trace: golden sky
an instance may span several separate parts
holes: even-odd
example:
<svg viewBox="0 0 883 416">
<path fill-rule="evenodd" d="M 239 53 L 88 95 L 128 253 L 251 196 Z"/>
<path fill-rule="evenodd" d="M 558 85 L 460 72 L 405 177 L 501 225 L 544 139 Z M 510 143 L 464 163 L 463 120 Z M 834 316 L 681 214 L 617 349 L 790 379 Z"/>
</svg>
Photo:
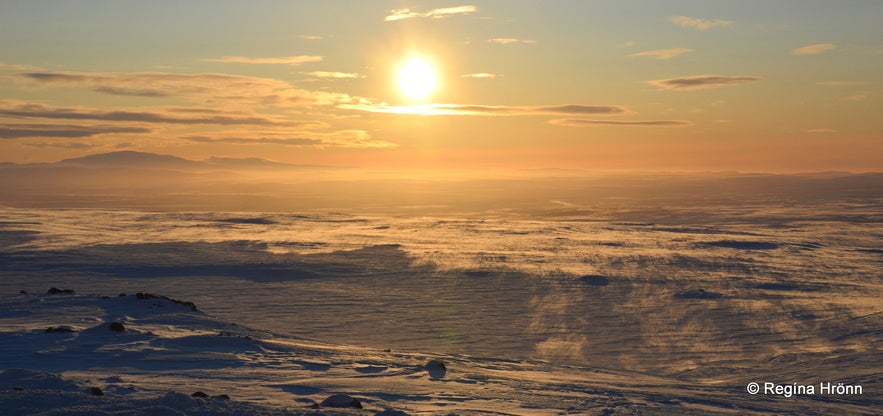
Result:
<svg viewBox="0 0 883 416">
<path fill-rule="evenodd" d="M 137 150 L 200 159 L 212 156 L 265 158 L 284 162 L 381 168 L 576 168 L 592 170 L 759 171 L 883 170 L 883 28 L 883 2 L 873 1 L 520 1 L 460 2 L 346 1 L 308 2 L 274 1 L 5 1 L 0 4 L 0 161 L 19 163 L 45 162 L 117 150 Z"/>
</svg>

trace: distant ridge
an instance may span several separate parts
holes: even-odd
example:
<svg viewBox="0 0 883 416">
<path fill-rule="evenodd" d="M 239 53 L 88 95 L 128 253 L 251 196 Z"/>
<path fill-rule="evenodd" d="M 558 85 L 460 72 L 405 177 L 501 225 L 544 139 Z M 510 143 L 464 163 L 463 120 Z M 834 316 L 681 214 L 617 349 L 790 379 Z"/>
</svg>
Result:
<svg viewBox="0 0 883 416">
<path fill-rule="evenodd" d="M 146 167 L 163 168 L 178 167 L 182 168 L 191 167 L 198 167 L 201 163 L 175 156 L 133 151 L 118 151 L 107 153 L 95 154 L 77 158 L 65 159 L 56 163 L 62 165 L 72 165 L 98 167 Z"/>
</svg>

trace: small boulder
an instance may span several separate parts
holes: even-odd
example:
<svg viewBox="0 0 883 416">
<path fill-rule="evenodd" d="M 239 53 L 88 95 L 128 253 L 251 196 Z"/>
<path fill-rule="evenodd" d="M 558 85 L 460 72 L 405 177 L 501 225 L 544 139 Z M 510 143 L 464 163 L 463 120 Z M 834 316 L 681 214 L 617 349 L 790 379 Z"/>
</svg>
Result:
<svg viewBox="0 0 883 416">
<path fill-rule="evenodd" d="M 335 394 L 327 398 L 320 403 L 320 407 L 343 408 L 357 408 L 361 409 L 363 407 L 361 402 L 351 396 L 344 394 Z"/>
<path fill-rule="evenodd" d="M 26 294 L 29 293 L 25 290 L 20 290 L 20 294 Z"/>
<path fill-rule="evenodd" d="M 198 391 L 193 393 L 189 396 L 196 398 L 209 398 L 209 395 L 201 391 Z"/>
<path fill-rule="evenodd" d="M 432 360 L 427 363 L 425 367 L 429 374 L 431 379 L 439 379 L 443 378 L 446 374 L 447 369 L 445 363 L 441 361 L 437 360 Z"/>
<path fill-rule="evenodd" d="M 74 294 L 75 292 L 74 290 L 70 289 L 60 289 L 55 287 L 51 287 L 47 292 L 49 294 Z"/>
<path fill-rule="evenodd" d="M 111 322 L 108 327 L 110 331 L 117 332 L 125 332 L 126 330 L 125 326 L 122 323 L 118 322 Z"/>
<path fill-rule="evenodd" d="M 91 387 L 89 390 L 90 394 L 93 396 L 102 396 L 105 394 L 104 393 L 100 388 L 96 387 Z"/>
<path fill-rule="evenodd" d="M 219 395 L 210 396 L 212 397 L 210 398 L 224 400 L 228 400 L 230 399 L 229 395 L 225 394 L 221 394 Z"/>
</svg>

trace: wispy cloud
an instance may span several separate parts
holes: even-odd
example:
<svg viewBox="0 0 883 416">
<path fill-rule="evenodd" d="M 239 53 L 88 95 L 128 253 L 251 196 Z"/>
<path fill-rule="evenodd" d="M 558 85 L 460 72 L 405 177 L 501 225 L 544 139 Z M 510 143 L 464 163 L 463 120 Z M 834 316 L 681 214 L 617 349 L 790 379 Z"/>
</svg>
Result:
<svg viewBox="0 0 883 416">
<path fill-rule="evenodd" d="M 838 131 L 834 129 L 826 128 L 818 128 L 814 129 L 810 129 L 806 130 L 806 133 L 815 134 L 826 134 L 837 133 Z"/>
<path fill-rule="evenodd" d="M 649 127 L 684 127 L 693 125 L 693 122 L 682 120 L 655 120 L 633 121 L 599 120 L 577 119 L 555 119 L 547 121 L 550 124 L 573 127 L 609 126 L 626 126 Z"/>
<path fill-rule="evenodd" d="M 396 143 L 372 138 L 369 133 L 363 130 L 341 130 L 329 132 L 298 132 L 292 135 L 286 135 L 281 133 L 257 135 L 246 133 L 234 136 L 211 137 L 198 135 L 180 137 L 184 140 L 203 143 L 221 143 L 239 145 L 271 145 L 294 146 L 360 148 L 388 148 L 399 147 Z"/>
<path fill-rule="evenodd" d="M 656 59 L 661 60 L 667 60 L 686 53 L 694 51 L 693 49 L 683 48 L 674 48 L 670 49 L 652 50 L 635 53 L 627 56 L 634 57 L 647 57 Z"/>
<path fill-rule="evenodd" d="M 172 95 L 171 93 L 156 90 L 146 89 L 135 89 L 106 86 L 98 86 L 93 88 L 93 91 L 99 92 L 112 95 L 130 96 L 149 97 L 168 97 Z"/>
<path fill-rule="evenodd" d="M 752 76 L 731 76 L 709 75 L 692 76 L 657 80 L 648 81 L 649 84 L 672 90 L 690 90 L 712 88 L 736 85 L 752 83 L 761 81 L 764 78 Z"/>
<path fill-rule="evenodd" d="M 615 45 L 619 48 L 630 48 L 636 45 L 636 42 L 632 41 L 626 41 L 617 45 Z"/>
<path fill-rule="evenodd" d="M 34 66 L 29 65 L 13 64 L 8 63 L 0 62 L 0 70 L 7 71 L 38 71 L 42 70 L 42 68 Z"/>
<path fill-rule="evenodd" d="M 316 105 L 334 105 L 344 102 L 353 102 L 358 100 L 346 94 L 323 91 L 310 91 L 297 88 L 286 82 L 278 79 L 211 73 L 185 74 L 161 72 L 140 72 L 130 73 L 108 72 L 83 72 L 66 71 L 62 72 L 29 72 L 0 75 L 17 82 L 35 84 L 46 87 L 77 87 L 88 88 L 97 92 L 118 95 L 132 95 L 146 97 L 180 97 L 212 104 L 225 103 L 232 106 L 257 105 L 311 106 Z"/>
<path fill-rule="evenodd" d="M 816 55 L 837 48 L 837 44 L 825 43 L 819 43 L 798 48 L 791 51 L 792 54 L 800 56 L 803 55 Z"/>
<path fill-rule="evenodd" d="M 294 56 L 275 58 L 252 58 L 241 56 L 225 56 L 220 58 L 213 58 L 205 59 L 205 61 L 227 63 L 260 64 L 267 64 L 286 65 L 297 66 L 305 63 L 318 62 L 323 60 L 323 56 Z"/>
<path fill-rule="evenodd" d="M 397 9 L 391 10 L 389 15 L 384 18 L 385 21 L 394 21 L 412 18 L 434 18 L 436 19 L 449 17 L 453 15 L 465 15 L 473 13 L 477 11 L 477 7 L 473 5 L 466 5 L 462 6 L 459 6 L 444 8 L 433 9 L 427 12 L 420 12 L 405 8 L 406 9 Z"/>
<path fill-rule="evenodd" d="M 151 133 L 151 129 L 143 127 L 114 126 L 100 125 L 44 124 L 14 123 L 0 123 L 0 139 L 14 139 L 35 137 L 52 138 L 79 138 L 88 137 L 106 134 L 121 133 Z"/>
<path fill-rule="evenodd" d="M 314 71 L 310 72 L 306 72 L 303 74 L 309 75 L 313 77 L 320 78 L 350 79 L 362 78 L 366 77 L 364 75 L 356 73 L 342 72 Z"/>
<path fill-rule="evenodd" d="M 180 125 L 226 125 L 293 126 L 304 128 L 322 128 L 326 124 L 316 121 L 292 121 L 270 116 L 254 114 L 246 114 L 235 112 L 223 112 L 216 110 L 180 109 L 175 108 L 151 111 L 145 110 L 134 111 L 128 110 L 106 110 L 91 108 L 58 107 L 37 103 L 9 103 L 0 101 L 0 116 L 20 118 L 28 118 L 60 120 L 80 120 L 114 122 L 147 123 L 173 124 Z"/>
<path fill-rule="evenodd" d="M 529 40 L 513 38 L 491 38 L 487 42 L 498 44 L 514 44 L 518 43 L 529 44 L 537 44 L 536 40 Z"/>
<path fill-rule="evenodd" d="M 702 31 L 715 27 L 727 27 L 732 25 L 734 21 L 719 19 L 710 19 L 712 20 L 683 16 L 675 16 L 670 18 L 670 21 L 675 24 L 682 27 L 693 28 Z"/>
<path fill-rule="evenodd" d="M 299 37 L 300 39 L 309 40 L 321 40 L 325 38 L 323 36 L 313 35 L 300 35 Z"/>
<path fill-rule="evenodd" d="M 239 144 L 247 145 L 262 144 L 273 144 L 291 146 L 306 146 L 322 144 L 322 141 L 318 139 L 295 137 L 296 138 L 277 138 L 259 137 L 253 138 L 231 137 L 214 138 L 203 136 L 186 136 L 180 138 L 185 140 L 203 143 L 216 143 Z"/>
<path fill-rule="evenodd" d="M 576 104 L 545 106 L 496 106 L 452 104 L 437 104 L 406 106 L 392 106 L 385 104 L 361 104 L 353 105 L 345 104 L 338 108 L 379 113 L 429 115 L 495 116 L 553 115 L 612 115 L 623 114 L 628 111 L 623 107 L 615 106 L 580 105 Z"/>
<path fill-rule="evenodd" d="M 102 145 L 87 143 L 80 142 L 58 141 L 54 141 L 52 142 L 31 142 L 23 143 L 27 146 L 39 148 L 58 148 L 65 149 L 84 150 L 88 150 L 96 148 Z"/>
<path fill-rule="evenodd" d="M 473 74 L 469 74 L 461 75 L 461 77 L 470 78 L 494 78 L 498 77 L 498 74 L 488 73 L 475 73 Z"/>
<path fill-rule="evenodd" d="M 824 82 L 818 82 L 817 85 L 830 86 L 857 86 L 868 85 L 872 83 L 865 81 L 826 81 Z"/>
<path fill-rule="evenodd" d="M 844 97 L 844 99 L 851 101 L 862 101 L 868 98 L 870 94 L 867 92 L 863 92 Z"/>
</svg>

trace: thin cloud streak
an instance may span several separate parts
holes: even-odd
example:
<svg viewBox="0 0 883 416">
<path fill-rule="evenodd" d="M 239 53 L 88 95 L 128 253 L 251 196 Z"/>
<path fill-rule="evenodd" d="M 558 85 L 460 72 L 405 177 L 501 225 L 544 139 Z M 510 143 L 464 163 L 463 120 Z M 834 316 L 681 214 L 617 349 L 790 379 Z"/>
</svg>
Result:
<svg viewBox="0 0 883 416">
<path fill-rule="evenodd" d="M 468 78 L 487 78 L 492 79 L 498 77 L 498 74 L 486 73 L 476 73 L 472 74 L 469 74 L 461 75 L 461 77 Z"/>
<path fill-rule="evenodd" d="M 165 111 L 143 111 L 103 110 L 91 108 L 75 108 L 50 106 L 38 103 L 24 103 L 16 105 L 6 105 L 0 100 L 0 116 L 23 118 L 54 119 L 59 120 L 83 120 L 113 122 L 127 122 L 190 125 L 251 125 L 274 126 L 297 126 L 303 128 L 316 127 L 324 127 L 324 123 L 316 121 L 292 121 L 274 118 L 266 116 L 211 112 L 196 116 L 191 114 L 201 114 L 195 111 L 183 112 L 172 109 Z M 179 113 L 190 114 L 186 116 L 180 116 Z"/>
<path fill-rule="evenodd" d="M 368 132 L 361 130 L 342 130 L 322 133 L 306 132 L 299 132 L 292 135 L 281 137 L 269 137 L 265 135 L 250 137 L 246 134 L 233 137 L 185 136 L 180 138 L 191 142 L 208 143 L 221 143 L 239 145 L 251 145 L 264 144 L 302 147 L 306 146 L 324 148 L 332 147 L 345 148 L 372 148 L 377 149 L 398 147 L 398 144 L 388 141 L 373 139 Z"/>
<path fill-rule="evenodd" d="M 153 130 L 143 127 L 110 126 L 94 125 L 48 124 L 12 123 L 0 123 L 0 139 L 14 139 L 35 137 L 54 138 L 78 138 L 89 137 L 106 134 L 123 133 L 151 133 Z"/>
<path fill-rule="evenodd" d="M 667 60 L 683 54 L 688 53 L 693 51 L 693 49 L 683 48 L 675 48 L 671 49 L 651 50 L 632 54 L 627 56 L 632 57 L 647 57 L 656 59 L 661 60 Z"/>
<path fill-rule="evenodd" d="M 682 120 L 658 120 L 636 121 L 597 120 L 579 119 L 555 119 L 547 121 L 549 124 L 572 127 L 610 126 L 626 126 L 649 127 L 681 127 L 692 126 L 693 122 Z"/>
<path fill-rule="evenodd" d="M 412 18 L 432 18 L 437 19 L 446 18 L 455 15 L 467 15 L 477 11 L 477 7 L 473 5 L 465 5 L 463 6 L 458 6 L 445 8 L 433 9 L 427 12 L 422 13 L 405 8 L 406 9 L 397 9 L 391 10 L 389 15 L 384 18 L 385 21 L 395 21 Z"/>
<path fill-rule="evenodd" d="M 536 40 L 526 40 L 514 38 L 492 38 L 487 41 L 490 43 L 507 45 L 505 44 L 514 44 L 518 43 L 529 44 L 537 44 Z"/>
<path fill-rule="evenodd" d="M 212 104 L 223 103 L 238 106 L 245 104 L 292 106 L 335 105 L 340 103 L 353 102 L 358 100 L 346 94 L 322 91 L 312 91 L 296 88 L 287 82 L 277 79 L 213 73 L 186 74 L 159 72 L 136 72 L 130 73 L 108 72 L 27 72 L 15 74 L 0 75 L 0 78 L 7 78 L 16 82 L 34 84 L 47 87 L 84 87 L 97 92 L 116 95 L 130 95 L 146 97 L 181 97 Z"/>
<path fill-rule="evenodd" d="M 825 43 L 820 43 L 802 47 L 792 50 L 792 54 L 797 56 L 810 55 L 816 55 L 837 48 L 837 44 Z"/>
<path fill-rule="evenodd" d="M 185 140 L 203 143 L 214 143 L 245 144 L 249 145 L 258 144 L 276 144 L 290 146 L 303 146 L 318 145 L 323 143 L 321 140 L 308 138 L 268 138 L 264 137 L 258 138 L 246 138 L 234 137 L 214 138 L 203 136 L 186 136 L 180 138 Z"/>
<path fill-rule="evenodd" d="M 436 104 L 405 106 L 392 106 L 384 104 L 361 104 L 353 105 L 345 104 L 338 108 L 379 113 L 425 115 L 450 115 L 473 116 L 514 116 L 537 115 L 619 115 L 627 112 L 627 108 L 616 106 L 576 105 L 577 104 L 549 106 L 498 106 L 476 105 L 446 104 Z"/>
<path fill-rule="evenodd" d="M 731 76 L 709 75 L 692 76 L 647 81 L 649 84 L 672 90 L 691 90 L 713 88 L 759 82 L 764 78 L 752 76 Z"/>
<path fill-rule="evenodd" d="M 714 19 L 710 20 L 685 16 L 675 16 L 670 18 L 671 22 L 681 27 L 692 28 L 702 31 L 715 27 L 726 27 L 731 26 L 735 22 L 721 19 Z"/>
<path fill-rule="evenodd" d="M 320 78 L 349 79 L 364 78 L 365 76 L 361 74 L 356 73 L 327 71 L 314 71 L 310 72 L 306 72 L 303 74 L 309 75 L 313 77 Z"/>
<path fill-rule="evenodd" d="M 872 82 L 862 81 L 826 81 L 824 82 L 818 82 L 817 85 L 830 86 L 859 86 L 868 85 Z"/>
<path fill-rule="evenodd" d="M 225 56 L 220 58 L 210 58 L 204 60 L 209 62 L 232 63 L 257 64 L 270 64 L 283 65 L 298 66 L 305 63 L 318 62 L 323 60 L 323 56 L 295 56 L 275 58 L 252 58 L 241 56 Z"/>
</svg>

